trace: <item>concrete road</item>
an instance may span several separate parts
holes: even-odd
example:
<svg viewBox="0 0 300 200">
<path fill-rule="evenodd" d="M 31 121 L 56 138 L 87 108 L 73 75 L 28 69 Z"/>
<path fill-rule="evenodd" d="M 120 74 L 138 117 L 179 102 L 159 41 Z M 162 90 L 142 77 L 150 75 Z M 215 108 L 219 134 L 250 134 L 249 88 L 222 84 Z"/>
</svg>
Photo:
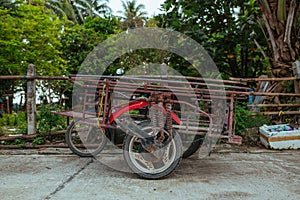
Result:
<svg viewBox="0 0 300 200">
<path fill-rule="evenodd" d="M 24 151 L 17 153 L 6 152 L 0 151 L 0 185 L 0 199 L 4 200 L 17 199 L 27 200 L 42 199 L 60 200 L 65 199 L 92 199 L 172 199 L 176 200 L 193 199 L 271 199 L 279 200 L 300 199 L 300 151 L 290 151 L 254 153 L 215 153 L 204 159 L 198 159 L 196 155 L 192 158 L 183 160 L 178 169 L 167 179 L 152 181 L 139 179 L 133 174 L 112 169 L 102 163 L 113 163 L 118 161 L 121 155 L 102 154 L 102 161 L 89 158 L 80 158 L 67 152 L 49 155 L 33 151 Z M 123 161 L 124 166 L 119 168 L 127 169 Z"/>
</svg>

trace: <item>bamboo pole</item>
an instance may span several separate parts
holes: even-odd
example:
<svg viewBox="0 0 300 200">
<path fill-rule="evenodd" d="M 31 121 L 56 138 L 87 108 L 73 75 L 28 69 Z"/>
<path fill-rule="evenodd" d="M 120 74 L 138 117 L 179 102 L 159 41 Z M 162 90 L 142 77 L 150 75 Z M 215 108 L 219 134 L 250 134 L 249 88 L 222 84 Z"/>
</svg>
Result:
<svg viewBox="0 0 300 200">
<path fill-rule="evenodd" d="M 240 81 L 241 83 L 246 82 L 264 81 L 285 81 L 296 80 L 300 80 L 300 77 L 290 77 L 274 78 L 237 78 L 231 77 L 230 80 L 233 81 Z"/>
<path fill-rule="evenodd" d="M 258 115 L 256 114 L 265 115 L 296 115 L 300 114 L 300 111 L 273 111 L 269 112 L 260 112 L 252 114 L 254 115 Z"/>
<path fill-rule="evenodd" d="M 39 80 L 69 80 L 69 77 L 63 76 L 0 76 L 0 80 L 30 80 L 34 79 Z"/>
<path fill-rule="evenodd" d="M 4 136 L 0 137 L 0 141 L 12 141 L 17 139 L 28 140 L 34 139 L 39 136 L 37 134 L 33 134 L 31 135 L 27 135 L 11 136 Z M 44 134 L 46 135 L 44 136 L 53 136 L 62 135 L 66 133 L 66 130 L 61 130 L 63 131 L 58 131 L 55 133 Z"/>
<path fill-rule="evenodd" d="M 300 104 L 249 104 L 246 106 L 253 107 L 300 107 Z"/>
<path fill-rule="evenodd" d="M 296 97 L 300 97 L 300 94 L 290 93 L 275 93 L 259 92 L 251 92 L 248 94 L 256 96 L 285 96 Z"/>
<path fill-rule="evenodd" d="M 0 145 L 0 149 L 35 149 L 50 148 L 69 148 L 68 145 L 56 145 L 58 144 L 54 145 L 55 144 L 51 145 L 34 145 L 36 146 L 29 145 L 25 145 L 20 147 L 19 145 Z"/>
</svg>

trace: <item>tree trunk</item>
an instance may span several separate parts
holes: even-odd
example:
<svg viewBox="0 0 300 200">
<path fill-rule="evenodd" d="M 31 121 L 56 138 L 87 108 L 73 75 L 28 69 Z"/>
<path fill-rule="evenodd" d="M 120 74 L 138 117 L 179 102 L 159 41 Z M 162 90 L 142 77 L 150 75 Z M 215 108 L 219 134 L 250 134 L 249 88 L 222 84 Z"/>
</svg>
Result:
<svg viewBox="0 0 300 200">
<path fill-rule="evenodd" d="M 268 46 L 270 51 L 271 68 L 272 74 L 276 77 L 286 77 L 293 76 L 293 64 L 299 57 L 298 53 L 300 47 L 298 39 L 299 28 L 296 26 L 299 13 L 299 3 L 295 0 L 258 0 L 258 4 L 262 13 L 262 19 L 259 19 L 259 22 L 268 42 Z"/>
<path fill-rule="evenodd" d="M 271 63 L 270 69 L 274 77 L 287 77 L 298 76 L 299 72 L 294 68 L 299 58 L 299 52 L 300 46 L 298 37 L 299 35 L 299 27 L 297 27 L 297 22 L 299 14 L 299 4 L 300 4 L 298 0 L 257 0 L 259 6 L 261 11 L 261 17 L 258 22 L 266 38 L 268 44 L 270 61 Z M 275 96 L 271 101 L 278 104 L 285 103 L 296 100 L 296 102 L 300 103 L 299 97 L 285 98 L 281 96 Z M 277 93 L 284 92 L 288 90 L 287 88 L 289 84 L 285 82 L 282 82 L 277 84 L 274 88 L 273 93 Z M 300 94 L 300 83 L 297 79 L 294 82 L 294 91 L 296 94 Z M 271 120 L 279 119 L 280 124 L 282 119 L 279 115 Z M 281 107 L 278 107 L 278 111 L 282 109 Z M 296 120 L 292 123 L 298 123 Z"/>
</svg>

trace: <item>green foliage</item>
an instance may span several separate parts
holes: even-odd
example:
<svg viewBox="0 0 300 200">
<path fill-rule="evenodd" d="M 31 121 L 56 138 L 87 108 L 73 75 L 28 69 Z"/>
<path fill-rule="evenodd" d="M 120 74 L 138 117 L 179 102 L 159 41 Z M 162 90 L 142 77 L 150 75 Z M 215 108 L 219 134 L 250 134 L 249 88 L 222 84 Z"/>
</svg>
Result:
<svg viewBox="0 0 300 200">
<path fill-rule="evenodd" d="M 294 81 L 290 80 L 292 81 L 282 81 L 281 84 L 283 88 L 286 88 L 286 93 L 294 93 Z"/>
<path fill-rule="evenodd" d="M 188 35 L 198 42 L 209 52 L 219 69 L 226 77 L 230 76 L 237 77 L 255 77 L 264 72 L 267 66 L 265 63 L 266 58 L 262 56 L 261 51 L 254 42 L 254 39 L 263 46 L 261 50 L 265 50 L 266 44 L 263 39 L 264 37 L 255 18 L 258 13 L 258 9 L 255 1 L 248 1 L 246 2 L 241 0 L 231 1 L 218 0 L 214 1 L 199 1 L 195 0 L 185 1 L 166 0 L 161 9 L 166 12 L 158 16 L 159 26 L 165 28 L 170 28 Z M 180 63 L 181 60 L 173 59 L 173 63 L 178 64 L 183 68 L 187 68 L 190 66 L 186 63 Z"/>
<path fill-rule="evenodd" d="M 106 18 L 100 17 L 87 17 L 84 22 L 83 27 L 85 27 L 87 29 L 91 29 L 95 31 L 98 35 L 99 36 L 101 41 L 105 40 L 106 39 L 110 36 L 114 34 L 119 31 L 118 30 L 119 23 L 116 17 L 104 17 Z"/>
<path fill-rule="evenodd" d="M 235 120 L 236 118 L 235 125 L 235 133 L 239 135 L 243 133 L 246 130 L 244 129 L 250 128 L 259 127 L 265 124 L 271 123 L 270 122 L 270 118 L 269 118 L 266 116 L 259 115 L 256 113 L 251 112 L 247 107 L 247 104 L 238 102 L 235 106 Z"/>
<path fill-rule="evenodd" d="M 26 134 L 27 132 L 27 126 L 26 113 L 24 112 L 20 112 L 16 114 L 4 114 L 2 119 L 1 117 L 0 120 L 0 133 L 7 133 L 9 132 L 8 129 L 15 129 L 17 130 L 13 133 L 22 134 Z"/>
<path fill-rule="evenodd" d="M 44 141 L 44 137 L 36 137 L 32 142 L 32 144 L 33 146 L 40 145 L 44 144 L 45 140 Z"/>
<path fill-rule="evenodd" d="M 16 123 L 13 124 L 17 127 L 19 127 L 17 128 L 21 131 L 19 132 L 23 134 L 27 132 L 27 116 L 25 112 L 19 112 L 19 114 L 18 112 L 16 116 L 15 114 L 15 117 Z"/>
<path fill-rule="evenodd" d="M 26 141 L 21 139 L 15 139 L 17 140 L 10 141 L 6 141 L 2 144 L 7 145 L 16 145 L 20 148 L 24 148 L 26 143 Z"/>
<path fill-rule="evenodd" d="M 143 27 L 144 23 L 145 23 L 146 19 L 147 12 L 143 10 L 145 10 L 145 5 L 141 4 L 137 4 L 136 0 L 126 0 L 124 1 L 122 0 L 122 3 L 123 11 L 118 11 L 123 15 L 121 16 L 122 20 L 122 28 L 123 30 L 127 30 L 129 28 L 133 29 L 131 28 Z"/>
<path fill-rule="evenodd" d="M 58 130 L 65 130 L 67 126 L 65 117 L 60 116 L 52 114 L 51 111 L 58 110 L 62 109 L 56 105 L 41 105 L 38 109 L 37 117 L 37 121 L 38 129 L 37 127 L 38 136 L 32 140 L 32 146 L 44 144 L 46 137 L 50 132 L 54 132 Z M 16 114 L 4 114 L 2 119 L 0 117 L 0 135 L 9 134 L 23 134 L 23 135 L 27 134 L 27 121 L 25 112 L 20 112 Z M 3 144 L 7 145 L 17 145 L 21 148 L 25 146 L 26 140 L 18 139 L 12 141 L 8 141 Z"/>
<path fill-rule="evenodd" d="M 87 17 L 90 16 L 94 16 L 109 15 L 111 12 L 111 10 L 107 5 L 108 0 L 71 0 L 73 1 L 67 0 L 45 0 L 45 4 L 47 8 L 51 10 L 61 18 L 67 18 L 67 19 L 72 21 L 77 24 L 82 24 Z"/>
<path fill-rule="evenodd" d="M 58 130 L 62 130 L 66 129 L 67 124 L 66 123 L 66 118 L 62 116 L 56 115 L 51 113 L 51 111 L 58 111 L 62 109 L 59 106 L 55 105 L 42 105 L 38 107 L 37 120 L 37 130 L 38 134 L 43 135 L 51 133 L 49 132 L 54 132 Z"/>
<path fill-rule="evenodd" d="M 138 49 L 140 50 L 133 51 L 129 53 L 126 53 L 118 58 L 110 67 L 106 73 L 107 74 L 115 74 L 117 69 L 120 68 L 124 69 L 126 71 L 130 70 L 134 68 L 138 67 L 144 71 L 135 71 L 135 74 L 140 74 L 151 73 L 148 71 L 152 69 L 152 65 L 162 64 L 165 60 L 165 59 L 170 53 L 167 52 L 162 50 L 154 49 Z M 142 66 L 146 67 L 143 69 L 140 67 Z M 152 70 L 152 75 L 154 75 Z"/>
<path fill-rule="evenodd" d="M 84 20 L 81 25 L 72 23 L 64 18 L 59 19 L 58 15 L 54 14 L 53 10 L 49 9 L 50 0 L 46 2 L 47 9 L 43 0 L 33 0 L 28 4 L 21 0 L 13 1 L 7 1 L 0 3 L 0 75 L 25 75 L 27 71 L 27 67 L 29 63 L 33 63 L 37 69 L 37 75 L 57 76 L 62 75 L 76 74 L 79 67 L 88 54 L 100 43 L 114 33 L 118 32 L 119 23 L 117 19 L 113 17 L 94 17 L 97 15 L 84 13 Z M 43 88 L 51 89 L 60 96 L 63 94 L 70 93 L 70 84 L 63 82 L 51 82 L 43 81 Z M 0 80 L 0 95 L 4 93 L 12 93 L 17 85 L 21 85 L 23 82 L 16 82 L 5 80 Z M 95 12 L 101 12 L 106 1 L 101 2 L 92 0 L 88 0 L 86 5 L 93 4 Z M 63 3 L 59 0 L 51 0 L 52 3 L 57 2 Z M 80 11 L 85 11 L 82 7 Z"/>
<path fill-rule="evenodd" d="M 1 33 L 0 38 L 0 72 L 4 75 L 11 75 L 24 74 L 26 73 L 28 64 L 33 63 L 36 65 L 38 74 L 43 75 L 59 75 L 63 73 L 65 61 L 60 56 L 61 53 L 58 49 L 61 45 L 59 40 L 64 22 L 59 20 L 56 15 L 52 15 L 50 11 L 46 11 L 43 6 L 36 6 L 24 4 L 20 4 L 15 10 L 7 9 L 0 6 L 0 29 Z"/>
<path fill-rule="evenodd" d="M 65 21 L 59 20 L 57 16 L 52 14 L 41 5 L 38 6 L 34 5 L 28 5 L 20 1 L 16 1 L 11 8 L 0 6 L 0 75 L 24 75 L 27 71 L 27 66 L 31 63 L 35 64 L 38 75 L 59 75 L 66 74 L 65 67 L 65 61 L 61 56 L 61 52 L 59 49 L 61 45 L 60 39 Z M 5 80 L 0 80 L 0 94 L 6 93 L 13 90 L 17 82 L 13 82 Z"/>
<path fill-rule="evenodd" d="M 24 147 L 26 142 L 24 140 L 20 139 L 15 139 L 17 140 L 14 140 L 12 144 L 14 145 L 18 145 L 20 147 L 18 148 L 23 148 Z"/>
<path fill-rule="evenodd" d="M 88 17 L 82 25 L 74 25 L 66 27 L 63 35 L 61 40 L 62 46 L 61 50 L 63 59 L 67 60 L 67 70 L 69 74 L 76 74 L 80 66 L 89 53 L 98 45 L 105 40 L 110 36 L 118 31 L 118 21 L 114 18 Z"/>
</svg>

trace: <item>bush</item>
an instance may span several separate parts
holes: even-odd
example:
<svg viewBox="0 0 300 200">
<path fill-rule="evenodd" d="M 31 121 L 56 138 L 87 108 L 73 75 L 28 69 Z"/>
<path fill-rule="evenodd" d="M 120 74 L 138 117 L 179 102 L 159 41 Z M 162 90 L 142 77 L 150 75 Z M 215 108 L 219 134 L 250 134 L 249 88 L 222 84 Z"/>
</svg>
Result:
<svg viewBox="0 0 300 200">
<path fill-rule="evenodd" d="M 66 129 L 67 125 L 66 122 L 66 118 L 62 116 L 56 115 L 51 113 L 51 111 L 58 111 L 62 109 L 60 106 L 56 105 L 42 105 L 38 107 L 37 122 L 37 132 L 42 135 L 44 134 L 48 134 L 48 133 Z"/>
<path fill-rule="evenodd" d="M 20 113 L 10 114 L 4 114 L 2 119 L 1 117 L 0 120 L 0 133 L 4 133 L 8 132 L 8 129 L 13 128 L 17 129 L 16 130 L 16 133 L 21 134 L 26 134 L 27 132 L 27 126 L 26 113 L 24 112 L 18 112 Z"/>
<path fill-rule="evenodd" d="M 265 124 L 271 123 L 270 122 L 270 118 L 269 118 L 266 116 L 260 115 L 257 113 L 252 112 L 247 108 L 247 104 L 238 102 L 235 106 L 235 133 L 239 135 L 243 133 L 245 130 L 246 129 L 250 128 L 259 127 Z"/>
</svg>

